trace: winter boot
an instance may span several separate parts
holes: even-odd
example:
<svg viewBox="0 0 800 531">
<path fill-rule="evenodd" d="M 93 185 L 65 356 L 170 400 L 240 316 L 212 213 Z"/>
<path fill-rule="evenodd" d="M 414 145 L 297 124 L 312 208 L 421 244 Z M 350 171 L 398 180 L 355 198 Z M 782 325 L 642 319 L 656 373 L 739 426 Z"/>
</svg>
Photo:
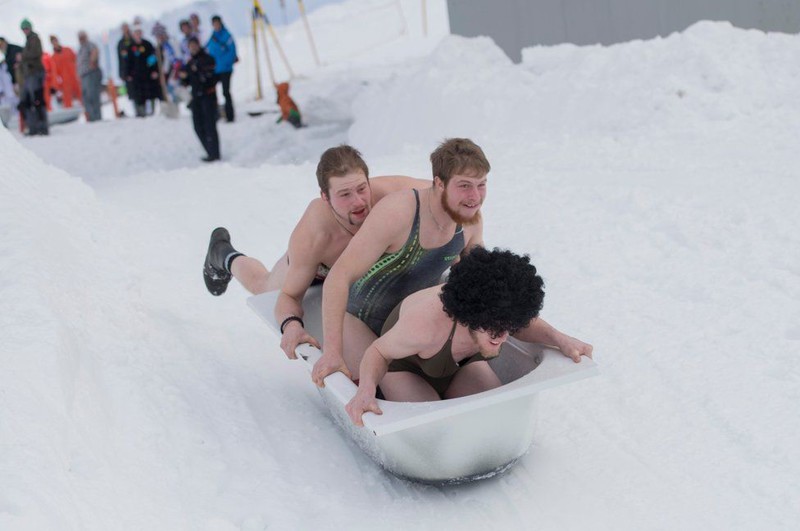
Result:
<svg viewBox="0 0 800 531">
<path fill-rule="evenodd" d="M 235 250 L 231 245 L 229 232 L 224 227 L 218 227 L 211 234 L 208 250 L 204 263 L 203 274 L 205 284 L 208 290 L 212 295 L 219 296 L 225 292 L 232 277 L 229 267 L 232 260 L 239 256 L 243 256 L 243 254 Z"/>
</svg>

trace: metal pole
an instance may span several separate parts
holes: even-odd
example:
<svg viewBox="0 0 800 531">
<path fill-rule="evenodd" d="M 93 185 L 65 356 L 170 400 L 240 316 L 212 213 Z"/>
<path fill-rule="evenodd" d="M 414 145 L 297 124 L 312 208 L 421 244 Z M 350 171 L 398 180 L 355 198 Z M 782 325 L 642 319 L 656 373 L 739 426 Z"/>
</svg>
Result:
<svg viewBox="0 0 800 531">
<path fill-rule="evenodd" d="M 265 53 L 268 71 L 272 84 L 275 85 L 276 81 L 270 55 L 267 37 L 264 32 L 264 24 L 263 20 L 259 16 L 258 23 L 259 31 L 263 42 L 264 52 Z"/>
<path fill-rule="evenodd" d="M 257 7 L 257 9 L 270 34 L 275 42 L 275 45 L 288 71 L 290 78 L 294 78 L 294 74 L 286 56 L 280 44 L 278 37 L 265 12 L 261 7 L 259 0 L 254 0 L 254 3 Z"/>
<path fill-rule="evenodd" d="M 427 37 L 428 33 L 427 20 L 427 8 L 426 4 L 427 4 L 426 0 L 422 0 L 421 5 L 422 3 L 422 18 L 423 36 Z"/>
<path fill-rule="evenodd" d="M 258 20 L 256 6 L 251 11 L 251 20 L 252 34 L 254 49 L 254 61 L 256 72 L 256 88 L 257 86 L 256 100 L 262 100 L 262 88 L 261 83 L 258 50 L 258 41 L 256 29 L 257 20 Z"/>
<path fill-rule="evenodd" d="M 298 4 L 300 13 L 307 33 L 313 55 L 317 66 L 321 64 L 313 38 L 309 23 L 307 18 L 303 0 L 298 0 Z"/>
</svg>

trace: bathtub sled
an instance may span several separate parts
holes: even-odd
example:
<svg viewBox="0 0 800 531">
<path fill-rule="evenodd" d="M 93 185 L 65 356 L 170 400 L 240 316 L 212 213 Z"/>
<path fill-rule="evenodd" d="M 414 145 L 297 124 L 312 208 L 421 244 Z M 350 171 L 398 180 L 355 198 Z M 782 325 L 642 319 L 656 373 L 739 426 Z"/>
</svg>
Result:
<svg viewBox="0 0 800 531">
<path fill-rule="evenodd" d="M 436 484 L 458 483 L 491 477 L 508 469 L 529 449 L 533 441 L 536 422 L 537 394 L 542 390 L 598 374 L 597 364 L 586 358 L 576 364 L 556 350 L 544 346 L 520 342 L 511 338 L 491 365 L 503 383 L 499 388 L 470 396 L 434 402 L 408 403 L 378 400 L 384 415 L 364 414 L 364 428 L 353 425 L 344 408 L 356 392 L 357 386 L 341 372 L 326 377 L 326 387 L 318 390 L 338 425 L 374 460 L 393 475 L 415 481 Z M 321 287 L 311 287 L 303 302 L 305 327 L 315 338 L 322 339 L 321 306 Z M 279 335 L 279 327 L 274 318 L 274 308 L 278 292 L 270 292 L 248 298 L 248 305 Z M 308 344 L 298 347 L 299 360 L 309 371 L 322 353 Z"/>
<path fill-rule="evenodd" d="M 64 124 L 77 121 L 84 112 L 83 106 L 76 105 L 69 108 L 57 107 L 50 111 L 48 111 L 48 125 L 55 125 Z"/>
</svg>

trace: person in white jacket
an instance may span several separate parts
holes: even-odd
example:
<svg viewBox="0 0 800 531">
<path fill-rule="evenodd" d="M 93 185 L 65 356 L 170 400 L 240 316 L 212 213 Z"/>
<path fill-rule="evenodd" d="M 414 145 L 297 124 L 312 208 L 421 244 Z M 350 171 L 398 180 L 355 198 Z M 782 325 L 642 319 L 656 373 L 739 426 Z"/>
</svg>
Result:
<svg viewBox="0 0 800 531">
<path fill-rule="evenodd" d="M 8 124 L 17 107 L 18 102 L 18 98 L 15 92 L 11 76 L 7 65 L 7 61 L 5 60 L 0 63 L 0 121 L 4 127 L 8 127 Z"/>
</svg>

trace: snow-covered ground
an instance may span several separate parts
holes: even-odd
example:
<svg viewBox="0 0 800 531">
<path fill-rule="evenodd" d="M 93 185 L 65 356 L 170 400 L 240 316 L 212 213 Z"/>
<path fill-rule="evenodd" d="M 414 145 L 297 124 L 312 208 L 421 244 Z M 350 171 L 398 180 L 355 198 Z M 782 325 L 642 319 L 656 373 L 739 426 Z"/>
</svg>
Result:
<svg viewBox="0 0 800 531">
<path fill-rule="evenodd" d="M 235 124 L 220 124 L 224 162 L 205 166 L 188 117 L 173 122 L 162 117 L 53 127 L 50 138 L 23 138 L 0 129 L 0 255 L 3 347 L 0 354 L 0 529 L 545 529 L 795 529 L 800 512 L 800 224 L 797 134 L 800 123 L 800 37 L 740 30 L 723 23 L 701 23 L 668 38 L 603 47 L 529 48 L 521 65 L 512 65 L 490 40 L 447 37 L 444 2 L 430 2 L 432 37 L 420 37 L 418 2 L 403 2 L 410 32 L 384 44 L 367 46 L 342 13 L 359 2 L 317 10 L 310 19 L 315 28 L 339 36 L 326 45 L 331 58 L 351 49 L 319 70 L 308 62 L 292 90 L 310 126 L 299 131 L 242 113 Z M 546 280 L 545 319 L 567 332 L 592 342 L 603 375 L 542 393 L 536 442 L 528 455 L 502 477 L 458 487 L 425 487 L 388 476 L 347 439 L 328 416 L 305 371 L 284 358 L 275 339 L 244 304 L 245 291 L 235 284 L 219 299 L 206 293 L 200 271 L 210 229 L 228 226 L 236 247 L 271 264 L 284 249 L 291 229 L 316 189 L 313 168 L 322 149 L 347 140 L 364 151 L 372 172 L 429 176 L 428 153 L 446 136 L 469 136 L 483 146 L 493 166 L 485 212 L 487 243 L 529 253 Z M 286 47 L 292 58 L 309 52 L 300 38 Z M 253 86 L 242 72 L 237 94 L 240 104 Z M 396 24 L 394 10 L 377 10 L 388 24 Z"/>
</svg>

